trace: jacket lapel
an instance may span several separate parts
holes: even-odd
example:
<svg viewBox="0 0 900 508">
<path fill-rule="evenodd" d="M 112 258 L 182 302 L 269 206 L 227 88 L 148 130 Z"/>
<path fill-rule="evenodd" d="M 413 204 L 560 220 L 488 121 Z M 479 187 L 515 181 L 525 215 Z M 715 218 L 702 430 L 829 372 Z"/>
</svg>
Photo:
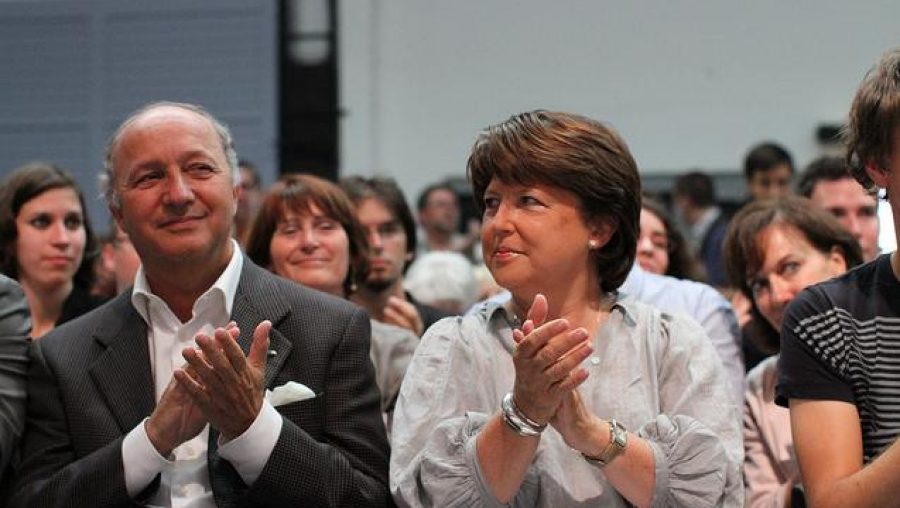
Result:
<svg viewBox="0 0 900 508">
<path fill-rule="evenodd" d="M 292 343 L 277 330 L 279 324 L 290 312 L 290 308 L 282 302 L 275 286 L 269 278 L 274 276 L 255 265 L 245 256 L 241 277 L 233 303 L 232 318 L 238 325 L 241 331 L 238 341 L 244 353 L 248 354 L 256 326 L 262 321 L 268 319 L 274 324 L 271 332 L 265 379 L 265 388 L 272 388 L 272 384 L 276 376 L 280 371 L 292 350 Z"/>
<path fill-rule="evenodd" d="M 155 406 L 155 390 L 151 372 L 147 340 L 147 326 L 130 302 L 130 294 L 126 293 L 116 298 L 107 309 L 102 324 L 95 333 L 95 339 L 105 347 L 89 369 L 91 377 L 110 410 L 113 414 L 123 433 L 128 432 L 152 412 Z"/>
<path fill-rule="evenodd" d="M 270 340 L 265 377 L 265 388 L 271 388 L 276 375 L 280 371 L 292 349 L 292 344 L 275 327 L 290 313 L 290 308 L 283 304 L 271 279 L 272 275 L 257 266 L 245 256 L 240 279 L 233 304 L 231 319 L 236 322 L 241 332 L 237 342 L 246 356 L 252 343 L 254 330 L 261 321 L 268 319 L 274 324 L 270 334 Z M 234 506 L 246 490 L 242 480 L 231 464 L 220 457 L 217 451 L 219 432 L 215 429 L 210 427 L 207 456 L 210 480 L 217 506 L 227 508 Z"/>
</svg>

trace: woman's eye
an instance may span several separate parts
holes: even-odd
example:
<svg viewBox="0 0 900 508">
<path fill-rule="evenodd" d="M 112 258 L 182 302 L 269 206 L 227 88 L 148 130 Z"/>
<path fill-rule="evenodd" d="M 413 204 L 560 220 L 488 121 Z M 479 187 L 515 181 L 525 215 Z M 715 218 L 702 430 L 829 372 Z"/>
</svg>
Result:
<svg viewBox="0 0 900 508">
<path fill-rule="evenodd" d="M 337 222 L 330 220 L 323 220 L 317 223 L 317 227 L 322 230 L 335 230 L 338 226 Z"/>
<path fill-rule="evenodd" d="M 72 214 L 74 215 L 69 215 L 65 217 L 64 223 L 67 229 L 72 230 L 76 230 L 82 227 L 83 223 L 83 220 L 81 216 Z"/>
<path fill-rule="evenodd" d="M 524 205 L 528 206 L 541 204 L 539 200 L 538 201 L 535 197 L 528 195 L 524 195 L 520 197 L 520 202 Z"/>
<path fill-rule="evenodd" d="M 782 274 L 792 274 L 797 272 L 801 266 L 799 262 L 793 261 L 784 264 L 782 270 Z"/>
<path fill-rule="evenodd" d="M 38 215 L 29 221 L 29 224 L 38 229 L 44 229 L 50 226 L 51 222 L 52 222 L 49 216 L 43 215 Z"/>
<path fill-rule="evenodd" d="M 291 224 L 282 224 L 276 228 L 276 232 L 281 235 L 290 235 L 296 233 L 298 230 L 298 226 Z"/>
<path fill-rule="evenodd" d="M 496 213 L 500 203 L 499 199 L 495 197 L 485 197 L 483 201 L 484 207 L 483 215 L 490 216 Z"/>
</svg>

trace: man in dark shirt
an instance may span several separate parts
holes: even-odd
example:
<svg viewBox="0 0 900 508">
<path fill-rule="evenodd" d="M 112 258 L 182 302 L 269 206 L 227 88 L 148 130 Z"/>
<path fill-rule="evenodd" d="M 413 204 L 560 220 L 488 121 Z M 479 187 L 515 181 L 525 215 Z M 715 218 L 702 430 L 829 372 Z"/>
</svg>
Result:
<svg viewBox="0 0 900 508">
<path fill-rule="evenodd" d="M 790 407 L 793 436 L 806 496 L 812 506 L 900 506 L 900 447 L 895 440 L 900 433 L 900 280 L 900 257 L 895 253 L 882 255 L 836 279 L 809 288 L 792 301 L 784 318 L 777 402 Z M 848 160 L 853 176 L 866 188 L 885 188 L 897 223 L 900 213 L 900 48 L 887 52 L 860 85 L 853 102 L 847 136 Z"/>
<path fill-rule="evenodd" d="M 420 336 L 435 322 L 448 314 L 438 309 L 416 301 L 403 287 L 403 274 L 414 259 L 417 246 L 416 227 L 412 214 L 400 189 L 392 179 L 353 177 L 341 180 L 341 186 L 355 204 L 358 219 L 365 229 L 370 249 L 368 277 L 363 285 L 351 295 L 351 300 L 366 309 L 373 319 L 409 329 Z"/>
</svg>

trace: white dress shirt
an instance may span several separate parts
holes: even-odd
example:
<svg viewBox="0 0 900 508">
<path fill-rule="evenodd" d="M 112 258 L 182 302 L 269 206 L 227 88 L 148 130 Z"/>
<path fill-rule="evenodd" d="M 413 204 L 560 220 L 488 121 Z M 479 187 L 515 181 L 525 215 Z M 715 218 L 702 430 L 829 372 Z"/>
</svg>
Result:
<svg viewBox="0 0 900 508">
<path fill-rule="evenodd" d="M 185 347 L 197 347 L 194 338 L 198 332 L 211 336 L 215 328 L 225 326 L 229 321 L 243 263 L 243 256 L 237 243 L 232 241 L 233 253 L 229 264 L 213 285 L 195 301 L 191 318 L 183 324 L 164 301 L 151 291 L 142 266 L 137 271 L 131 302 L 148 326 L 148 345 L 157 404 L 171 379 L 174 371 L 185 363 L 181 353 Z M 175 448 L 170 457 L 162 457 L 149 440 L 145 427 L 146 419 L 127 434 L 123 442 L 122 451 L 126 488 L 133 499 L 154 480 L 157 474 L 161 475 L 160 487 L 150 499 L 148 506 L 175 507 L 215 507 L 215 502 L 209 478 L 207 460 L 209 425 L 197 436 Z M 220 435 L 218 443 L 218 454 L 232 464 L 248 486 L 258 477 L 269 457 L 281 431 L 282 421 L 279 414 L 268 401 L 264 401 L 258 417 L 243 434 L 226 443 Z"/>
</svg>

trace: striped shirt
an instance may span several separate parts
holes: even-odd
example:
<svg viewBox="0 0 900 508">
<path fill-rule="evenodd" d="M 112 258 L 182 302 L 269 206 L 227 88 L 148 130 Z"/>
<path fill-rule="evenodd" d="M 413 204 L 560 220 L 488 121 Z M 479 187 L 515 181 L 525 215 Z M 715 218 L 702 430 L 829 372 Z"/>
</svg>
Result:
<svg viewBox="0 0 900 508">
<path fill-rule="evenodd" d="M 864 450 L 864 460 L 867 464 L 895 440 L 900 433 L 900 283 L 893 274 L 889 255 L 885 254 L 873 261 L 858 267 L 838 278 L 807 288 L 791 302 L 783 322 L 780 376 L 776 392 L 778 404 L 787 405 L 787 399 L 837 400 L 854 404 L 859 412 Z"/>
</svg>

